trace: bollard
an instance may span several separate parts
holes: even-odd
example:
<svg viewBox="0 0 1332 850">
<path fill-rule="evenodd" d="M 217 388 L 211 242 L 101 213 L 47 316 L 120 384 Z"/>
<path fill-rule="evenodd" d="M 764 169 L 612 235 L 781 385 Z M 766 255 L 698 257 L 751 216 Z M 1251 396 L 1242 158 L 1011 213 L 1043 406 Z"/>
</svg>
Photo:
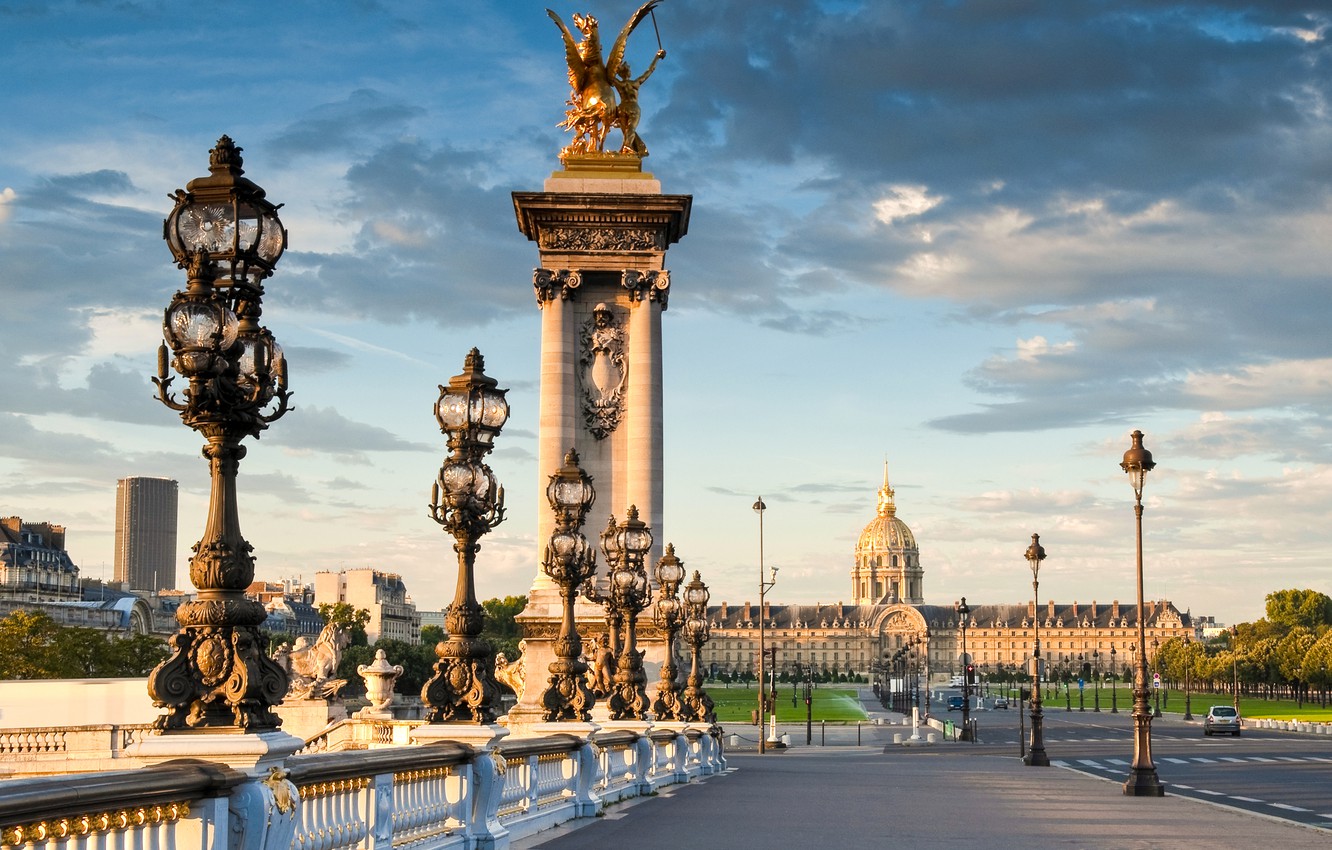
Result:
<svg viewBox="0 0 1332 850">
<path fill-rule="evenodd" d="M 860 721 L 857 721 L 857 746 L 862 745 L 861 734 L 862 725 Z"/>
<path fill-rule="evenodd" d="M 893 742 L 895 745 L 899 745 L 903 743 L 904 738 L 903 733 L 899 732 L 893 733 Z"/>
<path fill-rule="evenodd" d="M 932 732 L 927 734 L 927 743 L 931 744 L 935 744 L 938 739 L 937 733 Z"/>
<path fill-rule="evenodd" d="M 826 720 L 821 720 L 821 746 L 826 746 Z"/>
<path fill-rule="evenodd" d="M 732 734 L 729 738 L 729 747 L 736 749 L 738 749 L 740 745 L 740 736 L 736 734 Z"/>
<path fill-rule="evenodd" d="M 789 734 L 783 734 L 781 737 L 781 742 L 783 747 L 789 748 L 791 742 Z"/>
</svg>

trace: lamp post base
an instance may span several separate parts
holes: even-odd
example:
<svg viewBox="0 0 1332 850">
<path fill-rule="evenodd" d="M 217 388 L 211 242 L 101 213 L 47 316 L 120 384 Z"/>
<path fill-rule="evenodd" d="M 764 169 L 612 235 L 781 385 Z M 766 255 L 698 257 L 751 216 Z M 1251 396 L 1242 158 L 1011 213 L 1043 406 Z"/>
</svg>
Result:
<svg viewBox="0 0 1332 850">
<path fill-rule="evenodd" d="M 1165 793 L 1165 787 L 1160 781 L 1154 768 L 1149 769 L 1132 769 L 1128 778 L 1123 785 L 1123 792 L 1125 796 L 1145 797 L 1163 797 Z"/>
</svg>

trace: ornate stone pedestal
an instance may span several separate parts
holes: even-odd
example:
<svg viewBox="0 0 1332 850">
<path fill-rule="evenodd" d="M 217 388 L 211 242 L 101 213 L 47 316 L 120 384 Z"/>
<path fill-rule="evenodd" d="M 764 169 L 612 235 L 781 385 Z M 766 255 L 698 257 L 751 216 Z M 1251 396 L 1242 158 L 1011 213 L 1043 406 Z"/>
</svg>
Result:
<svg viewBox="0 0 1332 850">
<path fill-rule="evenodd" d="M 668 303 L 670 276 L 664 265 L 665 250 L 687 232 L 692 196 L 662 194 L 660 184 L 635 156 L 602 154 L 568 158 L 565 166 L 545 181 L 544 192 L 516 192 L 513 196 L 520 231 L 538 245 L 540 263 L 533 276 L 537 304 L 542 313 L 540 429 L 538 444 L 538 484 L 543 489 L 570 449 L 576 449 L 596 488 L 597 500 L 583 530 L 594 537 L 612 513 L 620 517 L 634 504 L 656 538 L 645 562 L 655 565 L 666 541 L 662 512 L 663 456 L 662 452 L 661 315 Z M 549 644 L 559 633 L 561 606 L 557 585 L 536 566 L 555 526 L 554 514 L 543 506 L 538 515 L 538 548 L 527 608 L 519 618 L 525 631 L 527 688 L 509 718 L 518 724 L 540 721 L 539 700 L 546 685 L 547 665 L 556 658 Z M 605 631 L 603 611 L 596 606 L 581 601 L 575 613 L 581 638 L 589 642 Z M 645 628 L 639 646 L 646 650 L 649 681 L 655 680 L 662 658 L 662 643 Z"/>
<path fill-rule="evenodd" d="M 182 732 L 149 735 L 126 749 L 126 755 L 146 766 L 179 759 L 196 759 L 223 764 L 254 777 L 266 776 L 272 767 L 281 767 L 285 760 L 304 745 L 304 740 L 285 731 L 277 730 L 260 733 L 247 733 L 239 731 L 233 733 L 212 731 L 206 732 Z"/>
</svg>

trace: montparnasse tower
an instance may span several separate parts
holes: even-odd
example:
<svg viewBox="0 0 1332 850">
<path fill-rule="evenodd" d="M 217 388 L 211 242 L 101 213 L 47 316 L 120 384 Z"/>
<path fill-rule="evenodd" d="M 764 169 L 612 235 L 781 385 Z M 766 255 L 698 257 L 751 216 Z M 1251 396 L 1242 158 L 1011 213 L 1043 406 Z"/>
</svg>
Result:
<svg viewBox="0 0 1332 850">
<path fill-rule="evenodd" d="M 885 461 L 883 485 L 879 491 L 877 514 L 863 529 L 856 546 L 852 578 L 852 594 L 857 604 L 864 605 L 905 603 L 910 604 L 923 604 L 923 577 L 916 540 L 910 528 L 896 515 L 895 492 L 889 484 L 887 466 Z"/>
</svg>

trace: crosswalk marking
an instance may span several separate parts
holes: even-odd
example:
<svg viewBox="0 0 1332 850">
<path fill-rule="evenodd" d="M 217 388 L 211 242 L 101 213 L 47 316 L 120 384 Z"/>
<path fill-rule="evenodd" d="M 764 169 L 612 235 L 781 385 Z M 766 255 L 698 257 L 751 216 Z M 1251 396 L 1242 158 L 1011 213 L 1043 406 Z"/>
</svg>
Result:
<svg viewBox="0 0 1332 850">
<path fill-rule="evenodd" d="M 1235 757 L 1222 757 L 1223 761 L 1235 763 L 1245 763 L 1246 759 Z"/>
<path fill-rule="evenodd" d="M 1312 810 L 1283 803 L 1270 803 L 1271 806 L 1285 810 L 1297 812 L 1308 812 Z"/>
<path fill-rule="evenodd" d="M 1224 792 L 1217 791 L 1205 789 L 1198 789 L 1198 792 L 1204 794 L 1211 796 L 1225 796 Z"/>
<path fill-rule="evenodd" d="M 1192 761 L 1199 763 L 1208 764 L 1216 764 L 1218 760 L 1204 757 L 1193 757 Z"/>
<path fill-rule="evenodd" d="M 1119 766 L 1129 766 L 1130 762 L 1120 759 L 1107 759 L 1110 763 Z"/>
<path fill-rule="evenodd" d="M 1160 760 L 1162 761 L 1174 764 L 1188 764 L 1188 760 L 1184 759 L 1169 757 L 1164 757 Z"/>
<path fill-rule="evenodd" d="M 1255 803 L 1264 803 L 1265 801 L 1258 799 L 1245 796 L 1231 795 L 1230 799 L 1246 802 Z"/>
</svg>

